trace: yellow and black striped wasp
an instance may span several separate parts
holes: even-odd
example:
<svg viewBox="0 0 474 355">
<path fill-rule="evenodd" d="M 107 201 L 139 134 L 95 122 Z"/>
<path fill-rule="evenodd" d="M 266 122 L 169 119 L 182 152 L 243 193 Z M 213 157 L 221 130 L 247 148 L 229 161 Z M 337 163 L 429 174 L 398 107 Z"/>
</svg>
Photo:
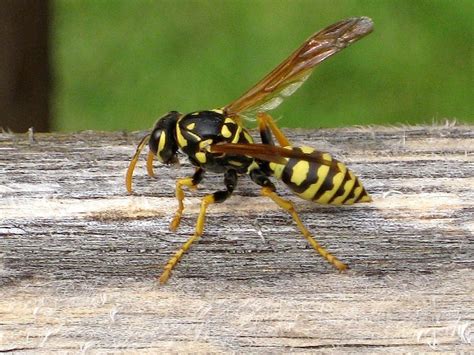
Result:
<svg viewBox="0 0 474 355">
<path fill-rule="evenodd" d="M 346 205 L 361 202 L 370 202 L 371 198 L 358 178 L 345 165 L 328 154 L 309 147 L 294 147 L 266 112 L 275 108 L 287 97 L 294 93 L 311 74 L 315 66 L 372 31 L 373 23 L 369 17 L 358 17 L 340 21 L 314 34 L 284 61 L 242 96 L 228 105 L 218 109 L 183 114 L 176 111 L 171 111 L 159 119 L 151 132 L 141 140 L 130 163 L 126 176 L 126 185 L 128 192 L 132 192 L 132 174 L 139 156 L 145 145 L 149 145 L 147 169 L 149 175 L 153 177 L 153 161 L 156 157 L 161 163 L 168 164 L 178 163 L 177 150 L 184 153 L 196 168 L 193 176 L 176 180 L 177 209 L 169 228 L 174 231 L 179 227 L 184 208 L 184 187 L 194 188 L 201 182 L 205 171 L 223 174 L 225 189 L 207 195 L 202 200 L 194 234 L 190 237 L 167 263 L 159 279 L 160 283 L 165 283 L 182 256 L 203 233 L 206 211 L 210 204 L 224 202 L 234 191 L 239 176 L 247 174 L 261 189 L 261 194 L 271 199 L 279 206 L 290 213 L 298 228 L 313 248 L 340 271 L 347 269 L 347 265 L 340 261 L 317 242 L 301 221 L 291 202 L 280 197 L 269 177 L 280 179 L 301 198 L 323 204 Z M 256 143 L 242 123 L 244 117 L 256 117 L 262 143 Z"/>
</svg>

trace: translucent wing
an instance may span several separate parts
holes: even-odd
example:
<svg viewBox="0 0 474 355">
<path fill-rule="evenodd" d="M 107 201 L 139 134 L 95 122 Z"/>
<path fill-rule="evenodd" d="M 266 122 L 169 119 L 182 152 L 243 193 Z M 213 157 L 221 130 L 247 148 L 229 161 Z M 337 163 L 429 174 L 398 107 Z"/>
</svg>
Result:
<svg viewBox="0 0 474 355">
<path fill-rule="evenodd" d="M 234 155 L 244 155 L 266 161 L 282 164 L 286 164 L 286 158 L 293 158 L 310 162 L 314 162 L 323 165 L 330 166 L 338 172 L 339 168 L 336 160 L 328 160 L 324 158 L 324 152 L 315 151 L 311 153 L 306 153 L 298 150 L 288 149 L 282 147 L 266 144 L 240 144 L 226 143 L 224 144 L 220 144 L 212 145 L 210 149 L 212 153 L 220 153 Z"/>
<path fill-rule="evenodd" d="M 311 74 L 315 66 L 334 54 L 371 32 L 373 28 L 373 21 L 367 17 L 358 18 L 351 18 L 335 23 L 315 34 L 302 44 L 297 50 L 253 87 L 239 98 L 224 108 L 224 112 L 229 116 L 239 116 L 252 117 L 256 114 L 274 109 L 287 97 L 293 94 Z"/>
</svg>

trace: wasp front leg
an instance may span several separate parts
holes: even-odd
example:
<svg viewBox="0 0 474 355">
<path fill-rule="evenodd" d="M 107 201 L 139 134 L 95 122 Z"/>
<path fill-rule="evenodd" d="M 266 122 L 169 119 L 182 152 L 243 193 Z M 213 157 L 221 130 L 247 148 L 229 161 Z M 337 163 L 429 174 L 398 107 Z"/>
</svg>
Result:
<svg viewBox="0 0 474 355">
<path fill-rule="evenodd" d="M 183 186 L 186 186 L 194 190 L 201 181 L 202 181 L 204 170 L 200 167 L 196 169 L 196 170 L 193 176 L 191 177 L 179 179 L 176 182 L 176 190 L 175 195 L 178 201 L 178 207 L 175 213 L 175 215 L 170 225 L 170 230 L 175 231 L 179 227 L 184 208 L 184 204 L 183 201 L 185 196 L 184 193 Z"/>
<path fill-rule="evenodd" d="M 194 235 L 190 237 L 167 263 L 162 274 L 159 279 L 160 284 L 164 284 L 169 279 L 172 270 L 179 261 L 183 255 L 199 237 L 203 234 L 205 219 L 207 208 L 210 204 L 223 202 L 231 196 L 237 183 L 237 174 L 235 170 L 229 170 L 225 173 L 224 182 L 227 190 L 218 191 L 212 194 L 205 196 L 202 200 L 200 210 L 197 221 Z"/>
</svg>

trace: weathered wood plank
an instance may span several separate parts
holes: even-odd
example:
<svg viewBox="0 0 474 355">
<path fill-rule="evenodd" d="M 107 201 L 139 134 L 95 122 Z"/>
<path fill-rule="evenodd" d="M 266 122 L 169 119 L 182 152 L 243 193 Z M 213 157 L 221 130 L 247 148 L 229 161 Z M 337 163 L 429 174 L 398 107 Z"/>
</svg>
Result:
<svg viewBox="0 0 474 355">
<path fill-rule="evenodd" d="M 192 167 L 184 162 L 180 170 L 157 166 L 158 180 L 147 178 L 143 162 L 137 169 L 133 197 L 126 194 L 123 180 L 128 161 L 141 134 L 86 132 L 78 134 L 39 134 L 33 143 L 24 135 L 0 134 L 0 350 L 19 349 L 34 352 L 57 350 L 142 350 L 271 352 L 294 351 L 471 351 L 474 340 L 474 126 L 439 126 L 286 131 L 295 143 L 310 145 L 333 153 L 357 172 L 374 198 L 374 203 L 342 208 L 320 206 L 296 199 L 283 185 L 277 185 L 282 195 L 295 201 L 301 216 L 320 242 L 352 267 L 347 274 L 339 274 L 309 248 L 285 213 L 258 195 L 259 189 L 244 176 L 230 201 L 210 207 L 205 234 L 183 259 L 166 286 L 156 286 L 155 279 L 165 262 L 193 231 L 200 197 L 222 184 L 222 177 L 209 174 L 197 192 L 188 193 L 186 213 L 179 231 L 172 234 L 167 227 L 176 206 L 173 183 L 177 177 L 192 174 Z"/>
</svg>

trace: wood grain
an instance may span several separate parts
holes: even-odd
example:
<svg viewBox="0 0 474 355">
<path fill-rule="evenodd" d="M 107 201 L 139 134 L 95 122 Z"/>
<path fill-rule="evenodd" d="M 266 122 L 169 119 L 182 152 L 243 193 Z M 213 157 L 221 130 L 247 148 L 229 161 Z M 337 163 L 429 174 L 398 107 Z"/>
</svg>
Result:
<svg viewBox="0 0 474 355">
<path fill-rule="evenodd" d="M 192 174 L 193 169 L 183 158 L 181 169 L 156 166 L 157 179 L 147 177 L 143 156 L 135 173 L 133 196 L 126 195 L 123 176 L 142 132 L 130 133 L 85 132 L 76 134 L 38 134 L 33 141 L 25 135 L 0 134 L 0 351 L 46 352 L 55 351 L 87 352 L 156 351 L 195 352 L 286 352 L 293 351 L 380 352 L 474 351 L 474 126 L 449 124 L 414 127 L 371 127 L 285 131 L 296 145 L 309 145 L 332 154 L 358 173 L 375 202 L 351 207 L 326 207 L 299 200 L 281 184 L 277 184 L 280 194 L 296 203 L 302 219 L 320 242 L 351 267 L 351 271 L 341 275 L 309 248 L 286 213 L 259 195 L 259 188 L 243 176 L 231 200 L 210 207 L 204 236 L 186 254 L 166 286 L 157 286 L 156 279 L 168 258 L 192 234 L 201 196 L 223 186 L 221 176 L 208 174 L 197 192 L 187 192 L 185 216 L 178 232 L 170 233 L 168 226 L 175 208 L 174 185 L 176 178 Z"/>
</svg>

